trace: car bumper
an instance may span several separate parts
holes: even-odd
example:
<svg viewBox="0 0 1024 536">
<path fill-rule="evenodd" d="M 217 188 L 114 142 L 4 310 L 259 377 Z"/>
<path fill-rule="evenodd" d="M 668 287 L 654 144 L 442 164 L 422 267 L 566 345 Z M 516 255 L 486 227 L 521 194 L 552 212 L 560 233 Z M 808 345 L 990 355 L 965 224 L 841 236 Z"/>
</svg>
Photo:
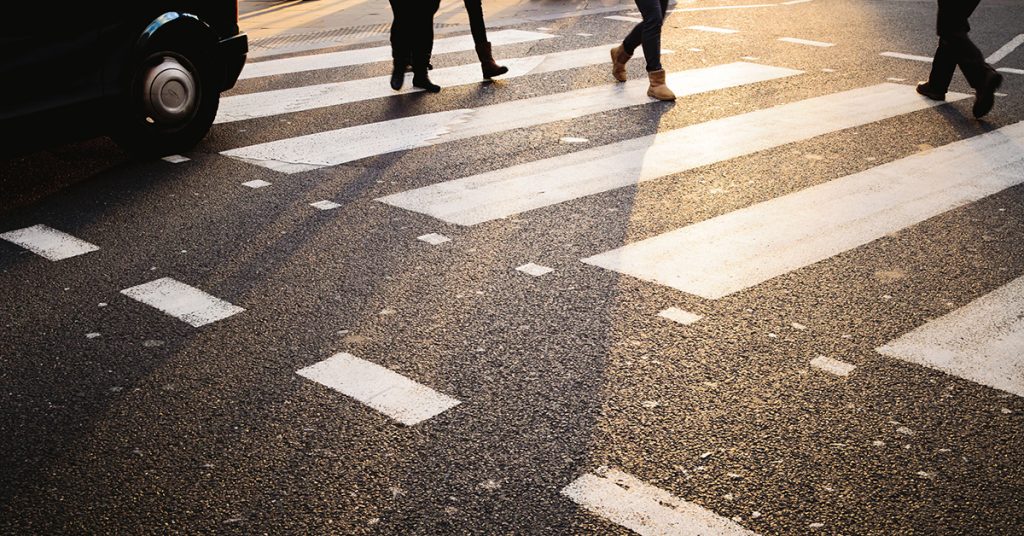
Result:
<svg viewBox="0 0 1024 536">
<path fill-rule="evenodd" d="M 223 73 L 222 90 L 226 90 L 232 88 L 235 84 L 244 66 L 248 50 L 248 37 L 244 32 L 220 41 L 218 47 L 218 53 L 220 57 L 224 72 Z"/>
</svg>

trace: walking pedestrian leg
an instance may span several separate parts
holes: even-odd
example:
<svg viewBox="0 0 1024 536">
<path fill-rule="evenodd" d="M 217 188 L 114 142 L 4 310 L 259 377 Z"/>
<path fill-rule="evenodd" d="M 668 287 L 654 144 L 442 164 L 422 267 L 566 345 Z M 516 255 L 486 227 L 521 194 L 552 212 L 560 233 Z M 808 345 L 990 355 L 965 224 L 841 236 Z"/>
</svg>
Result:
<svg viewBox="0 0 1024 536">
<path fill-rule="evenodd" d="M 508 72 L 508 68 L 497 64 L 493 58 L 491 44 L 487 41 L 485 24 L 483 15 L 482 0 L 464 0 L 464 4 L 467 11 L 470 23 L 471 31 L 473 37 L 478 58 L 480 62 L 483 76 L 486 79 L 490 79 Z"/>
</svg>

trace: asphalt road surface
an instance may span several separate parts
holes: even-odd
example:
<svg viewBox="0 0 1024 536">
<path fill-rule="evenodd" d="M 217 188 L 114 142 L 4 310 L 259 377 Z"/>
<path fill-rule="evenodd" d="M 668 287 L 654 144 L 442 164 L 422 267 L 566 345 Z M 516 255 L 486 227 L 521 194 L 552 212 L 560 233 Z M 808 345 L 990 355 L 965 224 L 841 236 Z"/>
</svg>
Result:
<svg viewBox="0 0 1024 536">
<path fill-rule="evenodd" d="M 934 1 L 770 1 L 766 5 L 695 11 L 728 3 L 681 3 L 665 24 L 664 61 L 680 98 L 673 105 L 646 99 L 642 57 L 630 61 L 630 84 L 614 85 L 606 51 L 629 30 L 631 10 L 492 29 L 496 55 L 514 68 L 505 80 L 481 85 L 468 36 L 445 34 L 433 59 L 440 95 L 390 92 L 386 49 L 326 49 L 251 61 L 208 138 L 182 161 L 134 161 L 106 139 L 90 140 L 0 162 L 0 532 L 11 534 L 287 533 L 340 534 L 1023 534 L 1024 522 L 1024 48 L 1010 46 L 1024 30 L 1020 0 L 985 0 L 973 17 L 973 37 L 1006 76 L 994 111 L 981 122 L 971 118 L 972 92 L 958 73 L 947 103 L 928 102 L 913 92 L 930 65 L 910 57 L 934 52 Z"/>
</svg>

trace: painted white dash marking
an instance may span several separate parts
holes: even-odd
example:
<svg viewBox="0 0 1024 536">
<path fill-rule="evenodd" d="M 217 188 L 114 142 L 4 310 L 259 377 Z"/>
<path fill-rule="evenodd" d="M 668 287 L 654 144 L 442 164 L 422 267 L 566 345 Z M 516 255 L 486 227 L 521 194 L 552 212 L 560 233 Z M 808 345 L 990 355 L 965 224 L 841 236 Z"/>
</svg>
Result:
<svg viewBox="0 0 1024 536">
<path fill-rule="evenodd" d="M 842 377 L 848 376 L 856 367 L 855 365 L 838 360 L 825 356 L 818 356 L 810 361 L 810 365 L 815 368 L 827 373 Z"/>
<path fill-rule="evenodd" d="M 907 81 L 905 80 L 907 79 L 903 78 L 890 77 L 886 79 L 888 81 L 898 83 Z"/>
<path fill-rule="evenodd" d="M 250 188 L 255 189 L 266 187 L 271 185 L 271 183 L 266 181 L 257 179 L 258 180 L 254 180 L 242 183 L 242 185 Z"/>
<path fill-rule="evenodd" d="M 779 4 L 750 4 L 748 5 L 736 5 L 718 6 L 702 7 L 682 8 L 678 8 L 666 11 L 667 14 L 689 12 L 712 11 L 722 10 L 745 9 L 775 7 Z"/>
<path fill-rule="evenodd" d="M 723 28 L 700 25 L 695 25 L 686 27 L 686 29 L 707 32 L 711 33 L 726 34 L 732 34 L 739 33 L 738 30 Z"/>
<path fill-rule="evenodd" d="M 460 401 L 436 391 L 377 364 L 359 358 L 347 353 L 339 353 L 328 359 L 297 371 L 299 375 L 333 389 L 370 407 L 407 426 L 412 426 L 435 416 L 457 405 Z"/>
<path fill-rule="evenodd" d="M 594 35 L 590 33 L 578 33 L 575 35 L 583 37 L 591 37 Z"/>
<path fill-rule="evenodd" d="M 797 38 L 787 37 L 783 37 L 778 39 L 778 41 L 790 43 L 824 48 L 829 47 L 835 46 L 834 43 L 830 43 Z"/>
<path fill-rule="evenodd" d="M 418 237 L 417 239 L 421 241 L 425 242 L 431 245 L 438 245 L 452 241 L 449 237 L 436 233 L 430 233 Z"/>
<path fill-rule="evenodd" d="M 594 148 L 441 183 L 384 197 L 378 200 L 390 205 L 429 215 L 450 223 L 469 226 L 689 170 L 841 130 L 928 108 L 940 104 L 923 97 L 904 85 L 882 84 L 797 102 Z M 968 95 L 950 93 L 946 99 L 958 100 Z M 704 246 L 696 246 L 694 251 L 703 252 Z"/>
<path fill-rule="evenodd" d="M 88 333 L 85 335 L 87 339 L 93 339 L 101 337 L 101 334 L 97 332 L 91 332 L 93 333 Z"/>
<path fill-rule="evenodd" d="M 561 494 L 593 513 L 642 536 L 680 535 L 751 536 L 755 534 L 731 520 L 716 514 L 696 504 L 682 500 L 663 490 L 616 469 L 607 469 L 600 474 L 590 473 L 582 475 L 562 490 Z"/>
<path fill-rule="evenodd" d="M 1019 34 L 1010 41 L 989 56 L 986 60 L 987 63 L 992 64 L 999 62 L 1019 47 L 1024 44 L 1024 34 Z"/>
<path fill-rule="evenodd" d="M 751 61 L 751 62 L 755 61 L 759 61 L 760 57 L 750 56 L 744 56 L 739 59 L 746 61 Z"/>
<path fill-rule="evenodd" d="M 794 5 L 812 2 L 814 0 L 787 0 L 789 1 L 782 2 L 781 5 Z"/>
<path fill-rule="evenodd" d="M 170 163 L 175 164 L 186 162 L 190 160 L 190 159 L 181 155 L 174 154 L 176 155 L 171 155 L 163 157 L 162 160 Z"/>
<path fill-rule="evenodd" d="M 155 308 L 195 327 L 206 325 L 229 317 L 244 311 L 244 309 L 208 294 L 200 290 L 170 278 L 162 278 L 157 280 L 123 290 L 121 293 L 135 300 Z"/>
<path fill-rule="evenodd" d="M 395 92 L 389 86 L 387 76 L 289 88 L 222 97 L 215 123 L 225 123 L 272 116 L 395 96 L 423 91 L 412 86 L 409 79 L 401 91 Z M 503 58 L 501 63 L 510 69 L 501 79 L 573 69 L 585 66 L 602 64 L 608 62 L 608 50 L 614 43 L 586 48 L 518 58 Z M 432 80 L 443 87 L 452 87 L 480 83 L 480 68 L 478 63 L 435 69 L 430 74 Z M 642 51 L 638 49 L 637 54 L 642 58 Z M 411 79 L 411 73 L 406 76 Z"/>
<path fill-rule="evenodd" d="M 539 277 L 555 271 L 551 268 L 539 265 L 533 263 L 529 263 L 518 267 L 517 266 L 516 270 L 535 277 Z"/>
<path fill-rule="evenodd" d="M 586 138 L 578 137 L 564 137 L 560 138 L 560 143 L 573 144 L 580 144 L 587 143 L 590 141 Z"/>
<path fill-rule="evenodd" d="M 1000 129 L 915 155 L 672 231 L 589 258 L 584 262 L 710 299 L 718 299 L 858 247 L 905 228 L 1024 182 L 1024 121 Z"/>
<path fill-rule="evenodd" d="M 538 31 L 545 32 L 547 32 L 554 30 L 552 29 L 554 28 L 546 27 L 540 27 L 535 29 Z"/>
<path fill-rule="evenodd" d="M 932 57 L 915 55 L 901 53 L 895 52 L 884 52 L 879 55 L 886 57 L 915 61 L 931 63 L 934 59 Z"/>
<path fill-rule="evenodd" d="M 1000 72 L 1012 74 L 1024 75 L 1024 69 L 1019 69 L 1013 68 L 1003 67 L 996 69 Z"/>
<path fill-rule="evenodd" d="M 880 354 L 943 371 L 948 374 L 1024 397 L 1024 277 L 1015 280 L 937 319 L 933 320 L 877 349 Z"/>
<path fill-rule="evenodd" d="M 292 138 L 226 151 L 221 154 L 284 173 L 295 173 L 337 165 L 369 157 L 491 134 L 640 105 L 658 103 L 647 94 L 648 86 L 647 80 L 636 80 L 626 83 L 614 83 L 497 104 L 474 109 L 458 109 L 428 114 L 417 115 Z M 668 85 L 681 97 L 719 89 L 795 75 L 801 71 L 737 62 L 718 66 L 672 73 L 667 78 Z"/>
<path fill-rule="evenodd" d="M 330 210 L 335 209 L 340 207 L 342 205 L 326 200 L 320 200 L 309 205 L 320 210 Z"/>
<path fill-rule="evenodd" d="M 240 79 L 247 79 L 365 64 L 379 62 L 391 61 L 391 47 L 386 45 L 377 47 L 309 55 L 283 59 L 248 63 L 240 75 Z M 487 34 L 493 46 L 529 42 L 556 37 L 550 34 L 517 30 L 504 30 Z M 436 55 L 440 54 L 473 50 L 475 46 L 471 35 L 464 35 L 435 40 L 432 53 Z"/>
<path fill-rule="evenodd" d="M 828 73 L 833 73 L 838 72 L 834 69 L 828 68 L 825 68 L 821 69 L 821 72 Z"/>
<path fill-rule="evenodd" d="M 0 238 L 13 243 L 51 261 L 58 261 L 99 250 L 97 246 L 42 224 L 0 234 Z"/>
<path fill-rule="evenodd" d="M 617 21 L 629 22 L 634 23 L 642 23 L 643 19 L 639 17 L 633 17 L 617 15 L 609 16 L 605 17 L 605 19 Z"/>
<path fill-rule="evenodd" d="M 688 48 L 688 51 L 692 52 L 697 53 L 703 52 L 703 49 L 694 47 L 690 48 Z"/>
<path fill-rule="evenodd" d="M 674 307 L 670 307 L 660 312 L 658 316 L 678 323 L 684 325 L 691 325 L 703 319 L 703 316 Z"/>
</svg>

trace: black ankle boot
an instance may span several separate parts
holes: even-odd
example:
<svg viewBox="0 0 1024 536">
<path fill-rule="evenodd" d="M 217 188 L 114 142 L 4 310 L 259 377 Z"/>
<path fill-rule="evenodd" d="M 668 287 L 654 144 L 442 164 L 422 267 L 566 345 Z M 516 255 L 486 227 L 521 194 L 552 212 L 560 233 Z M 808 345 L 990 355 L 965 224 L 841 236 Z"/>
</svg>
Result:
<svg viewBox="0 0 1024 536">
<path fill-rule="evenodd" d="M 484 79 L 490 79 L 496 76 L 502 75 L 508 72 L 508 68 L 497 64 L 493 58 L 492 53 L 491 43 L 487 42 L 475 46 L 480 63 Z"/>
<path fill-rule="evenodd" d="M 991 73 L 982 87 L 976 90 L 976 99 L 972 111 L 975 118 L 980 118 L 988 114 L 993 107 L 994 103 L 995 93 L 999 88 L 1003 81 L 1002 75 L 996 72 Z"/>
<path fill-rule="evenodd" d="M 393 90 L 397 91 L 401 89 L 404 83 L 405 73 L 405 65 L 398 62 L 394 63 L 390 79 L 390 85 Z"/>
<path fill-rule="evenodd" d="M 424 90 L 430 93 L 440 93 L 441 87 L 435 84 L 430 80 L 426 70 L 422 70 L 414 74 L 412 82 L 413 86 Z"/>
</svg>

